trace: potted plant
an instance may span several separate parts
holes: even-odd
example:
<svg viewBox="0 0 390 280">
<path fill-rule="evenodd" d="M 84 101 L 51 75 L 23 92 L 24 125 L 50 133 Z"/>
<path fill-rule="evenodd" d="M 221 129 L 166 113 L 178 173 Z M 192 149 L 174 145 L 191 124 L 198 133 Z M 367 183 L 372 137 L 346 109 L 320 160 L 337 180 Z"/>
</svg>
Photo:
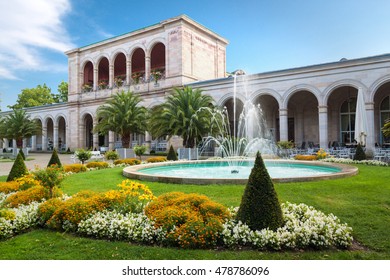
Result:
<svg viewBox="0 0 390 280">
<path fill-rule="evenodd" d="M 154 69 L 156 70 L 152 70 L 151 74 L 154 80 L 155 84 L 157 84 L 159 79 L 162 77 L 162 71 L 159 69 Z"/>
<path fill-rule="evenodd" d="M 82 85 L 82 91 L 85 92 L 90 92 L 92 89 L 92 84 L 88 83 L 86 83 Z"/>
<path fill-rule="evenodd" d="M 99 89 L 106 89 L 108 85 L 108 81 L 106 80 L 100 80 L 98 83 Z"/>
<path fill-rule="evenodd" d="M 132 74 L 132 78 L 135 84 L 139 84 L 140 80 L 144 73 L 140 72 L 136 72 Z"/>
<path fill-rule="evenodd" d="M 121 76 L 116 76 L 114 79 L 115 84 L 117 87 L 121 87 L 123 85 L 124 81 L 124 76 L 120 75 Z"/>
</svg>

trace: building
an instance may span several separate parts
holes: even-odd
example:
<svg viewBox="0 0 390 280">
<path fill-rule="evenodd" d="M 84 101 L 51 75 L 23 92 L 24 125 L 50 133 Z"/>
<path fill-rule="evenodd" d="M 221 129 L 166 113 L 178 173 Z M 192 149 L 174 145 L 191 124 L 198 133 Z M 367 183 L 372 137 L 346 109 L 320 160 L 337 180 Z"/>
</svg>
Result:
<svg viewBox="0 0 390 280">
<path fill-rule="evenodd" d="M 42 133 L 25 142 L 33 150 L 46 150 L 52 148 L 96 148 L 101 147 L 112 149 L 119 146 L 119 139 L 112 133 L 102 137 L 92 131 L 97 122 L 96 111 L 111 96 L 121 90 L 130 90 L 140 94 L 146 107 L 150 108 L 162 102 L 165 95 L 175 87 L 189 85 L 194 88 L 200 88 L 213 97 L 217 105 L 226 106 L 230 112 L 235 102 L 239 112 L 247 98 L 255 103 L 260 103 L 268 126 L 276 140 L 293 140 L 298 146 L 307 145 L 318 145 L 323 148 L 328 148 L 334 144 L 349 145 L 354 142 L 355 132 L 354 127 L 357 95 L 361 93 L 364 97 L 368 126 L 366 145 L 367 149 L 374 149 L 375 145 L 388 145 L 390 140 L 383 137 L 381 130 L 385 120 L 390 117 L 390 54 L 348 60 L 270 72 L 232 77 L 226 75 L 226 52 L 227 40 L 186 16 L 182 15 L 129 33 L 66 52 L 69 63 L 69 101 L 65 103 L 29 108 L 28 112 L 42 123 Z M 160 139 L 152 139 L 146 131 L 144 135 L 134 135 L 134 144 L 146 143 L 157 149 Z M 4 139 L 3 146 L 8 147 L 13 144 Z"/>
</svg>

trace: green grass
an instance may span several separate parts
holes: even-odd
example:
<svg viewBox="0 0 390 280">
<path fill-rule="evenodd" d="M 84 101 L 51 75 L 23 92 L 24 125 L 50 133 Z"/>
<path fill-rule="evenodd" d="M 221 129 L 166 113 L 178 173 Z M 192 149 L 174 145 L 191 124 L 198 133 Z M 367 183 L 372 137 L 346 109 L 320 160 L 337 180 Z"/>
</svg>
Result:
<svg viewBox="0 0 390 280">
<path fill-rule="evenodd" d="M 64 233 L 60 233 L 47 230 L 34 230 L 7 240 L 0 242 L 0 259 L 7 259 L 390 259 L 390 232 L 388 231 L 390 224 L 390 169 L 385 167 L 359 166 L 359 175 L 352 177 L 332 180 L 298 183 L 281 183 L 275 185 L 281 203 L 287 201 L 311 205 L 326 213 L 333 213 L 353 228 L 353 235 L 361 246 L 349 251 L 330 250 L 322 251 L 312 251 L 264 252 L 245 250 L 232 251 L 228 250 L 186 250 L 182 249 L 132 245 L 125 242 L 113 242 L 84 238 Z M 209 185 L 205 186 L 191 185 L 166 184 L 154 182 L 143 182 L 151 188 L 156 196 L 169 191 L 177 191 L 202 193 L 227 206 L 238 206 L 244 189 L 243 185 Z M 102 191 L 113 189 L 124 179 L 121 174 L 121 168 L 115 168 L 72 175 L 66 178 L 63 184 L 63 191 L 71 195 L 83 189 Z M 0 180 L 5 180 L 6 176 L 1 176 Z"/>
</svg>

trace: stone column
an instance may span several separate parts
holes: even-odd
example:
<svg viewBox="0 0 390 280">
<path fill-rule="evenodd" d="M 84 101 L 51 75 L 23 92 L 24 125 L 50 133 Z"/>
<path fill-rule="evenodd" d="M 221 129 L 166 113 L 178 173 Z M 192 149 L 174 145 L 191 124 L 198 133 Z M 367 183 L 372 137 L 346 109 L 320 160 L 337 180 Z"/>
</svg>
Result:
<svg viewBox="0 0 390 280">
<path fill-rule="evenodd" d="M 3 144 L 3 148 L 7 148 L 8 150 L 9 146 L 9 140 L 6 138 L 2 140 L 4 141 Z"/>
<path fill-rule="evenodd" d="M 108 84 L 109 88 L 113 88 L 114 84 L 114 66 L 115 65 L 111 64 L 109 66 L 109 79 Z"/>
<path fill-rule="evenodd" d="M 115 133 L 113 131 L 109 131 L 109 150 L 114 150 L 115 146 Z"/>
<path fill-rule="evenodd" d="M 279 109 L 279 118 L 280 126 L 279 124 L 280 130 L 280 141 L 288 141 L 288 110 L 286 109 Z"/>
<path fill-rule="evenodd" d="M 59 136 L 58 134 L 59 132 L 58 123 L 54 124 L 53 125 L 53 148 L 57 150 L 58 152 L 58 140 Z"/>
<path fill-rule="evenodd" d="M 47 125 L 46 123 L 42 125 L 42 151 L 47 151 L 47 147 L 48 143 L 47 142 Z"/>
<path fill-rule="evenodd" d="M 98 136 L 99 137 L 98 133 L 93 133 L 93 150 L 94 148 L 98 149 L 99 147 L 99 140 Z M 93 119 L 93 128 L 95 128 L 98 122 L 96 119 Z"/>
<path fill-rule="evenodd" d="M 149 79 L 151 71 L 151 60 L 150 56 L 145 56 L 145 81 L 149 81 Z"/>
<path fill-rule="evenodd" d="M 130 85 L 130 83 L 132 75 L 131 64 L 132 66 L 130 58 L 127 58 L 126 65 L 126 85 Z"/>
<path fill-rule="evenodd" d="M 94 81 L 93 82 L 93 90 L 96 91 L 98 90 L 98 68 L 95 67 L 93 71 L 94 71 L 93 76 Z"/>
<path fill-rule="evenodd" d="M 368 129 L 367 133 L 366 142 L 366 151 L 372 151 L 372 153 L 375 149 L 375 131 L 374 126 L 375 128 L 374 122 L 375 124 L 374 111 L 374 103 L 365 103 L 366 112 Z"/>
<path fill-rule="evenodd" d="M 31 139 L 31 150 L 33 151 L 37 151 L 37 136 L 35 135 L 33 135 Z"/>
<path fill-rule="evenodd" d="M 318 106 L 319 120 L 319 134 L 320 148 L 327 149 L 328 147 L 328 115 L 327 106 Z"/>
</svg>

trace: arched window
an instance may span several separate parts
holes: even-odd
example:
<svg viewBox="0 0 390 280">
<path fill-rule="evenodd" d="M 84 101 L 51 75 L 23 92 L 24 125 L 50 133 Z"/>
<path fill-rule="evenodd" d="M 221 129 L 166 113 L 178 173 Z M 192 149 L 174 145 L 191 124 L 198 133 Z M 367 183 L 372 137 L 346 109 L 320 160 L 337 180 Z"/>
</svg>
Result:
<svg viewBox="0 0 390 280">
<path fill-rule="evenodd" d="M 386 96 L 382 101 L 380 107 L 380 127 L 381 129 L 384 125 L 386 120 L 389 119 L 390 119 L 390 96 Z M 380 143 L 382 144 L 386 143 L 390 143 L 390 137 L 384 137 L 383 133 L 380 133 Z"/>
<path fill-rule="evenodd" d="M 88 92 L 92 90 L 93 88 L 94 79 L 93 74 L 93 65 L 91 61 L 89 61 L 85 64 L 83 74 L 84 72 L 84 78 L 82 86 L 82 91 L 84 92 Z"/>
<path fill-rule="evenodd" d="M 340 136 L 341 142 L 344 144 L 348 144 L 353 142 L 355 137 L 354 135 L 355 133 L 355 116 L 357 99 L 355 98 L 350 98 L 344 102 L 341 107 L 340 114 Z"/>
</svg>

